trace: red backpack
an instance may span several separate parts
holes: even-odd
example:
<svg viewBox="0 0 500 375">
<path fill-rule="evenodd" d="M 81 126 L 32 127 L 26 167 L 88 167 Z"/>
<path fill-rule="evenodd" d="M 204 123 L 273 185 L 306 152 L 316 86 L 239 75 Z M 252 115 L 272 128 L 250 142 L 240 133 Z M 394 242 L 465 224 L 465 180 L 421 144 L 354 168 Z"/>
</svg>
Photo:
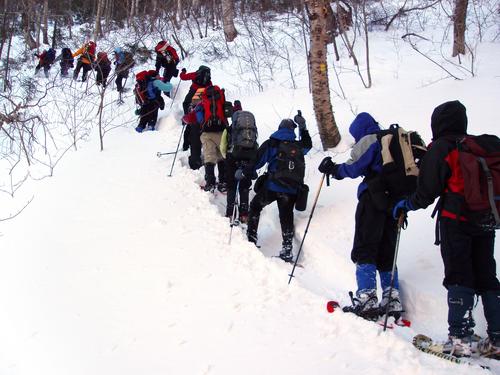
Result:
<svg viewBox="0 0 500 375">
<path fill-rule="evenodd" d="M 474 136 L 468 135 L 457 142 L 457 146 L 459 154 L 459 163 L 464 182 L 464 193 L 466 209 L 470 212 L 470 220 L 484 228 L 489 230 L 500 229 L 500 140 L 496 135 L 486 135 Z"/>
<path fill-rule="evenodd" d="M 87 43 L 86 52 L 91 55 L 93 56 L 91 57 L 95 56 L 96 50 L 96 43 L 92 41 L 90 41 Z"/>
<path fill-rule="evenodd" d="M 224 112 L 225 95 L 223 90 L 217 86 L 210 86 L 205 89 L 202 95 L 202 99 L 201 103 L 203 107 L 204 113 L 204 121 L 202 125 L 205 128 L 211 128 L 215 131 L 219 131 L 219 129 L 223 129 L 226 125 L 226 120 Z"/>
<path fill-rule="evenodd" d="M 136 82 L 134 90 L 135 98 L 137 104 L 141 105 L 148 101 L 156 98 L 156 91 L 152 88 L 147 85 L 155 78 L 157 74 L 155 70 L 146 70 L 140 72 L 136 74 Z"/>
</svg>

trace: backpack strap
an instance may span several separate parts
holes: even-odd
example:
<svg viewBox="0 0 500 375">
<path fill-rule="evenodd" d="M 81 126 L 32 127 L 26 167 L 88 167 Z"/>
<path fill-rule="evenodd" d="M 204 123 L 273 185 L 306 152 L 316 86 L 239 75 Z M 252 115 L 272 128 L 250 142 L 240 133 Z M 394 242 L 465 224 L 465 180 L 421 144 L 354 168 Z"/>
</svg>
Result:
<svg viewBox="0 0 500 375">
<path fill-rule="evenodd" d="M 488 193 L 488 197 L 492 212 L 496 223 L 495 228 L 500 228 L 500 216 L 496 207 L 494 194 L 493 187 L 493 178 L 490 170 L 484 158 L 482 157 L 477 157 L 478 160 L 482 167 L 483 171 L 485 174 L 487 179 Z"/>
<path fill-rule="evenodd" d="M 436 217 L 435 230 L 435 240 L 434 244 L 436 245 L 440 245 L 440 230 L 439 232 L 440 226 L 440 217 L 439 213 L 442 207 L 442 197 L 440 197 L 434 208 L 432 212 L 431 217 L 432 218 Z"/>
</svg>

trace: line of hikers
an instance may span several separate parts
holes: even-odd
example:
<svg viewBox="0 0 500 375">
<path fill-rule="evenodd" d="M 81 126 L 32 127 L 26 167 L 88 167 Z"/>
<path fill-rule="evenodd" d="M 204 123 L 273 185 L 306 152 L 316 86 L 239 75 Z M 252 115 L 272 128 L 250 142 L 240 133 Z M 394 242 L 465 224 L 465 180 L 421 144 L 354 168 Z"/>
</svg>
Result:
<svg viewBox="0 0 500 375">
<path fill-rule="evenodd" d="M 335 179 L 364 177 L 357 190 L 358 204 L 355 216 L 355 230 L 351 257 L 356 266 L 357 290 L 351 304 L 343 310 L 373 321 L 386 314 L 399 321 L 404 310 L 400 297 L 398 272 L 395 258 L 398 233 L 407 221 L 407 212 L 427 207 L 439 198 L 433 217 L 437 214 L 436 234 L 445 269 L 443 285 L 447 288 L 449 339 L 444 345 L 444 352 L 459 356 L 469 356 L 473 347 L 485 356 L 500 359 L 500 284 L 496 274 L 494 251 L 495 230 L 500 227 L 500 139 L 493 135 L 467 136 L 467 119 L 465 107 L 458 101 L 451 101 L 436 107 L 431 117 L 432 143 L 428 148 L 418 133 L 405 130 L 395 124 L 383 130 L 369 113 L 359 113 L 350 126 L 349 131 L 355 140 L 350 159 L 344 163 L 334 163 L 330 157 L 324 158 L 318 168 L 320 172 Z M 201 138 L 207 191 L 227 189 L 226 215 L 234 225 L 235 220 L 247 224 L 247 239 L 257 244 L 259 218 L 263 208 L 276 200 L 278 208 L 282 234 L 282 247 L 278 257 L 287 262 L 293 262 L 294 209 L 305 210 L 308 188 L 304 183 L 306 155 L 312 146 L 305 120 L 299 112 L 293 119 L 283 119 L 274 133 L 261 146 L 257 144 L 257 129 L 253 113 L 243 110 L 239 101 L 235 101 L 230 111 L 226 110 L 224 91 L 205 77 L 207 88 L 199 87 L 198 75 L 208 68 L 202 66 L 197 72 L 188 74 L 184 70 L 180 78 L 193 79 L 193 84 L 184 102 L 186 114 L 182 119 L 190 131 L 184 146 L 191 147 L 190 166 L 194 169 L 200 168 L 201 152 L 192 148 Z M 474 334 L 472 314 L 476 296 L 481 296 L 487 325 L 487 338 L 481 340 Z M 382 286 L 382 298 L 379 303 L 377 292 L 377 272 Z M 252 182 L 256 178 L 254 186 L 255 195 L 249 204 L 249 194 Z M 219 184 L 215 183 L 214 165 L 218 167 Z M 258 178 L 257 171 L 265 166 L 268 170 Z M 230 126 L 226 120 L 232 111 Z"/>
<path fill-rule="evenodd" d="M 449 101 L 435 108 L 431 116 L 432 142 L 427 148 L 417 132 L 407 132 L 395 124 L 384 131 L 369 113 L 359 113 L 348 129 L 355 140 L 349 161 L 340 164 L 334 163 L 330 157 L 324 158 L 318 168 L 320 172 L 337 179 L 364 177 L 357 190 L 358 203 L 355 215 L 355 230 L 351 257 L 356 266 L 357 292 L 352 299 L 353 305 L 343 309 L 368 319 L 374 319 L 385 313 L 399 319 L 404 310 L 400 299 L 398 274 L 395 258 L 399 232 L 406 222 L 407 212 L 428 207 L 439 197 L 433 214 L 436 218 L 436 245 L 440 244 L 445 273 L 443 284 L 447 290 L 449 337 L 443 348 L 443 352 L 458 356 L 470 356 L 473 348 L 491 358 L 500 358 L 500 284 L 496 274 L 496 265 L 494 255 L 495 230 L 500 228 L 500 139 L 494 135 L 468 136 L 466 109 L 459 101 Z M 481 340 L 474 334 L 472 313 L 476 296 L 481 296 L 487 325 L 488 338 Z M 378 302 L 376 273 L 378 272 L 382 289 L 382 301 Z"/>
<path fill-rule="evenodd" d="M 90 71 L 96 71 L 96 84 L 106 86 L 108 77 L 111 71 L 112 63 L 109 58 L 107 52 L 101 51 L 96 54 L 96 43 L 93 41 L 87 41 L 80 48 L 73 53 L 70 48 L 66 47 L 62 48 L 60 55 L 56 57 L 57 51 L 53 48 L 44 51 L 40 54 L 35 54 L 39 61 L 35 69 L 35 76 L 43 68 L 45 76 L 49 78 L 49 71 L 54 63 L 59 62 L 61 77 L 68 77 L 70 68 L 74 68 L 73 75 L 73 79 L 77 80 L 82 70 L 81 81 L 85 82 Z M 115 81 L 118 93 L 123 90 L 123 81 L 128 78 L 130 69 L 135 65 L 133 55 L 130 51 L 125 51 L 120 47 L 114 48 L 114 61 L 116 77 Z M 78 58 L 75 68 L 74 63 L 77 56 Z"/>
<path fill-rule="evenodd" d="M 439 198 L 433 216 L 437 214 L 436 229 L 436 244 L 440 244 L 445 274 L 443 285 L 447 288 L 449 339 L 444 346 L 444 351 L 459 356 L 471 355 L 471 346 L 476 345 L 481 353 L 500 358 L 500 284 L 496 275 L 494 252 L 495 230 L 500 228 L 500 140 L 493 135 L 468 136 L 466 109 L 459 101 L 449 101 L 435 108 L 431 118 L 432 142 L 428 148 L 417 132 L 409 132 L 394 124 L 384 130 L 369 113 L 358 113 L 348 130 L 355 140 L 350 159 L 344 163 L 334 163 L 330 157 L 324 158 L 318 168 L 320 172 L 337 180 L 364 177 L 357 190 L 358 203 L 355 216 L 355 228 L 351 258 L 356 265 L 357 290 L 350 306 L 343 309 L 367 319 L 374 319 L 385 313 L 399 320 L 404 311 L 400 297 L 399 279 L 395 256 L 398 233 L 406 221 L 407 212 L 427 207 Z M 232 223 L 247 223 L 247 239 L 257 245 L 259 218 L 264 207 L 276 201 L 278 208 L 282 234 L 282 247 L 278 257 L 288 262 L 293 261 L 294 209 L 305 211 L 309 188 L 304 184 L 305 156 L 313 145 L 300 110 L 293 119 L 283 119 L 274 133 L 261 145 L 257 144 L 258 132 L 254 115 L 243 109 L 240 101 L 226 102 L 224 89 L 212 83 L 210 67 L 200 66 L 194 73 L 176 69 L 180 60 L 174 48 L 165 41 L 160 41 L 155 48 L 156 56 L 155 70 L 146 70 L 137 74 L 134 91 L 139 119 L 138 132 L 155 128 L 159 110 L 166 106 L 160 92 L 169 96 L 172 89 L 171 78 L 179 76 L 181 80 L 191 81 L 191 86 L 183 102 L 183 151 L 190 149 L 189 166 L 193 169 L 205 168 L 205 191 L 227 193 L 226 215 Z M 488 337 L 480 342 L 473 332 L 474 323 L 472 315 L 476 295 L 481 297 L 488 326 Z M 91 66 L 95 47 L 88 43 L 72 56 L 81 55 L 74 76 L 83 68 L 84 79 Z M 115 53 L 117 66 L 126 62 L 118 47 Z M 382 286 L 382 297 L 379 304 L 377 292 L 377 272 Z M 117 74 L 117 88 L 124 88 L 118 80 L 128 77 L 128 69 L 126 74 Z M 250 190 L 254 179 L 255 197 L 250 201 Z M 266 171 L 259 178 L 256 171 L 266 166 Z M 102 74 L 103 85 L 108 76 Z"/>
</svg>

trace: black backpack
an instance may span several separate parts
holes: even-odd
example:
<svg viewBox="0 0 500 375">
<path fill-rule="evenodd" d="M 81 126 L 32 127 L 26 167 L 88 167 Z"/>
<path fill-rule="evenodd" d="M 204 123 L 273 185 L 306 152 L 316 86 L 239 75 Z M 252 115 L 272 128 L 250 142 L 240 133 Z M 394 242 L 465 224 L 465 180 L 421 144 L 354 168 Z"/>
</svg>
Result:
<svg viewBox="0 0 500 375">
<path fill-rule="evenodd" d="M 271 180 L 277 184 L 285 188 L 296 189 L 300 188 L 303 184 L 305 175 L 305 162 L 303 148 L 301 142 L 293 141 L 278 141 L 277 147 L 276 170 L 270 174 Z"/>
<path fill-rule="evenodd" d="M 200 66 L 198 70 L 196 72 L 196 76 L 193 82 L 198 85 L 202 87 L 204 87 L 208 85 L 211 80 L 211 73 L 210 68 L 209 68 L 205 66 Z"/>
<path fill-rule="evenodd" d="M 257 138 L 259 138 L 254 115 L 250 112 L 246 111 L 240 111 L 234 116 L 237 116 L 231 127 L 231 140 L 228 148 L 228 152 L 231 153 L 232 157 L 236 159 L 252 160 L 256 157 L 258 148 Z"/>
<path fill-rule="evenodd" d="M 389 129 L 380 131 L 376 136 L 381 145 L 382 163 L 382 171 L 380 175 L 382 181 L 383 187 L 391 197 L 398 197 L 408 195 L 416 190 L 420 163 L 427 150 L 425 143 L 417 132 L 413 131 L 406 131 L 397 124 L 392 124 Z"/>
<path fill-rule="evenodd" d="M 44 62 L 48 64 L 52 64 L 54 61 L 56 56 L 56 52 L 55 49 L 51 48 L 47 51 L 47 52 L 45 56 Z"/>
<path fill-rule="evenodd" d="M 71 48 L 66 47 L 64 48 L 63 48 L 61 52 L 62 58 L 64 60 L 70 61 L 73 62 L 74 58 L 73 59 L 72 53 L 70 49 Z"/>
</svg>

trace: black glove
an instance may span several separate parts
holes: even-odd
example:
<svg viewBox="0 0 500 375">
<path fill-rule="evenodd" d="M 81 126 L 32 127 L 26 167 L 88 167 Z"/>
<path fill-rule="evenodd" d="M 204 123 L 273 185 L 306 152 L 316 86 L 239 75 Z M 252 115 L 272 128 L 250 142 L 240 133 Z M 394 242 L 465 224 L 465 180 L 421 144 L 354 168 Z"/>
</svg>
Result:
<svg viewBox="0 0 500 375">
<path fill-rule="evenodd" d="M 300 130 L 305 130 L 306 128 L 306 121 L 302 116 L 301 111 L 298 111 L 298 113 L 294 118 L 294 122 L 297 123 L 298 126 Z"/>
<path fill-rule="evenodd" d="M 325 157 L 322 161 L 318 167 L 318 169 L 321 173 L 331 175 L 335 177 L 335 175 L 338 169 L 338 165 L 332 161 L 331 157 Z"/>
<path fill-rule="evenodd" d="M 182 68 L 181 72 L 184 74 L 187 72 L 186 68 Z"/>
</svg>

